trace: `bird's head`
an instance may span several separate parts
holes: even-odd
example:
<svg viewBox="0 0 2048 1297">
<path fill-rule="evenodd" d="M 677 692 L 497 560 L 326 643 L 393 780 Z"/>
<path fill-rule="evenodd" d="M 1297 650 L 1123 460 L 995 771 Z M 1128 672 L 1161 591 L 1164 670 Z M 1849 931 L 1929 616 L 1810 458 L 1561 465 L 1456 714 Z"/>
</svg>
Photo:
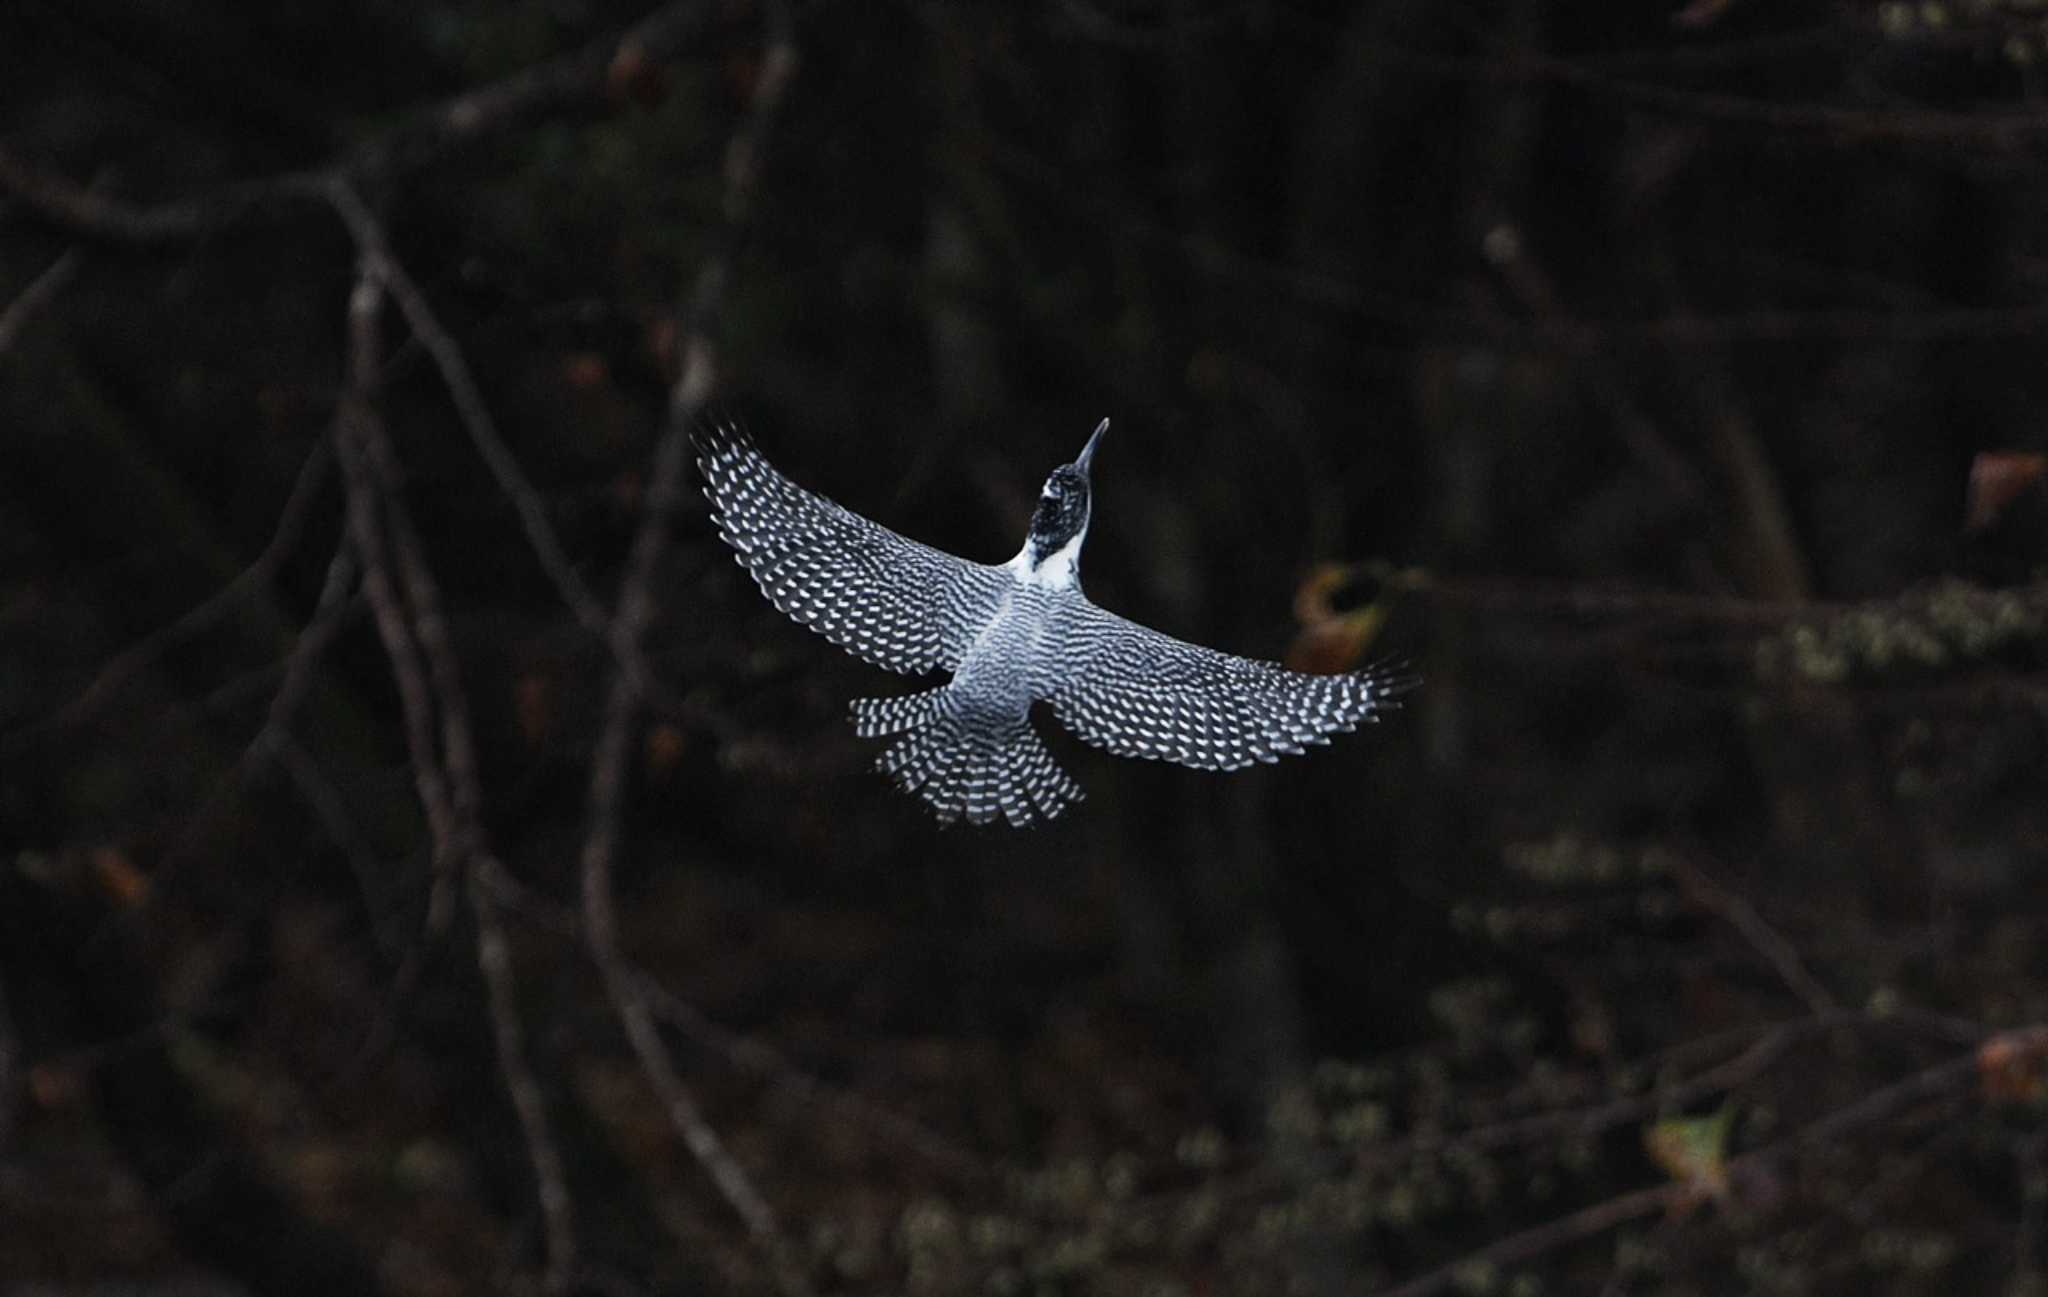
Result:
<svg viewBox="0 0 2048 1297">
<path fill-rule="evenodd" d="M 1101 421 L 1075 461 L 1057 468 L 1047 479 L 1031 521 L 1025 553 L 1028 570 L 1044 577 L 1071 581 L 1078 568 L 1079 551 L 1089 525 L 1092 499 L 1090 472 L 1093 455 L 1110 422 L 1106 418 Z"/>
</svg>

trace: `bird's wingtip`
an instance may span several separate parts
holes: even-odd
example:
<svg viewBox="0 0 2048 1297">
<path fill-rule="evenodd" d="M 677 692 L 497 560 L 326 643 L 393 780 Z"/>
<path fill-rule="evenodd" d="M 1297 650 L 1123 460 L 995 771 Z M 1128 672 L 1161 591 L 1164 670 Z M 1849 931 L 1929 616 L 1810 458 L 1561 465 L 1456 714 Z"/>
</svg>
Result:
<svg viewBox="0 0 2048 1297">
<path fill-rule="evenodd" d="M 1411 669 L 1412 663 L 1406 659 L 1390 659 L 1371 664 L 1361 671 L 1377 699 L 1387 703 L 1420 687 L 1424 678 Z"/>
<path fill-rule="evenodd" d="M 714 452 L 728 448 L 751 449 L 754 443 L 745 426 L 730 417 L 716 417 L 701 420 L 691 429 L 691 442 L 701 452 Z"/>
</svg>

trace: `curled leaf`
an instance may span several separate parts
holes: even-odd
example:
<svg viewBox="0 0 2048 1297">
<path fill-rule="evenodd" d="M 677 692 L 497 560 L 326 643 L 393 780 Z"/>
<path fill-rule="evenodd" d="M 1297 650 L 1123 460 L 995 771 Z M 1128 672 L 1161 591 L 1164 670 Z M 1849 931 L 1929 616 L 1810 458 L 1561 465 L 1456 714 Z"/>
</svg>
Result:
<svg viewBox="0 0 2048 1297">
<path fill-rule="evenodd" d="M 1335 604 L 1336 595 L 1360 575 L 1358 565 L 1325 563 L 1312 570 L 1297 590 L 1293 608 L 1301 628 L 1286 653 L 1284 663 L 1289 669 L 1312 674 L 1334 674 L 1355 669 L 1364 658 L 1386 618 L 1385 604 L 1377 600 L 1354 610 L 1340 611 Z"/>
<path fill-rule="evenodd" d="M 1674 1212 L 1681 1215 L 1706 1200 L 1725 1202 L 1729 1194 L 1728 1146 L 1733 1122 L 1733 1108 L 1725 1107 L 1706 1117 L 1675 1117 L 1658 1121 L 1644 1131 L 1645 1151 L 1682 1189 Z"/>
</svg>

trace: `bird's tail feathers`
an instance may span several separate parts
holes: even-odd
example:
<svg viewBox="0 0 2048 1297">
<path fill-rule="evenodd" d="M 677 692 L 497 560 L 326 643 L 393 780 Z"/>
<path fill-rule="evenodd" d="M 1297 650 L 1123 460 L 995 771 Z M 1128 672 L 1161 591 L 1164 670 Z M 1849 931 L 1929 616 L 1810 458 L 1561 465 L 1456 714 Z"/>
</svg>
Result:
<svg viewBox="0 0 2048 1297">
<path fill-rule="evenodd" d="M 896 734 L 928 726 L 946 706 L 946 696 L 950 686 L 944 686 L 920 693 L 897 697 L 856 699 L 849 706 L 857 734 L 862 737 L 876 737 Z"/>
<path fill-rule="evenodd" d="M 943 824 L 962 820 L 981 826 L 1002 818 L 1017 827 L 1056 817 L 1084 795 L 1078 785 L 1058 766 L 1024 715 L 999 724 L 964 715 L 948 686 L 924 693 L 891 699 L 858 700 L 852 705 L 857 731 L 865 736 L 904 734 L 875 764 L 901 787 L 926 799 Z"/>
</svg>

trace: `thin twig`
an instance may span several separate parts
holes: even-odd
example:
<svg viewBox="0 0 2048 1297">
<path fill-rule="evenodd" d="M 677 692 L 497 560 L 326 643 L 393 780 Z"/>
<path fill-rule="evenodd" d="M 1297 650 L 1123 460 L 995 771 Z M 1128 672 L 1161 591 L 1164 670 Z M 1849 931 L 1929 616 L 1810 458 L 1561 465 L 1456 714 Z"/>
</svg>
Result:
<svg viewBox="0 0 2048 1297">
<path fill-rule="evenodd" d="M 344 538 L 331 559 L 315 609 L 282 663 L 266 666 L 263 675 L 277 674 L 279 681 L 267 705 L 264 722 L 231 768 L 218 776 L 202 801 L 157 862 L 152 885 L 139 902 L 110 917 L 109 924 L 138 924 L 146 921 L 158 898 L 168 894 L 168 882 L 188 861 L 204 830 L 232 802 L 235 795 L 277 757 L 279 736 L 288 736 L 292 720 L 313 686 L 317 664 L 347 621 L 356 577 L 352 551 Z M 0 738 L 0 755 L 35 729 Z"/>
<path fill-rule="evenodd" d="M 514 1106 L 536 1181 L 546 1245 L 544 1285 L 549 1292 L 566 1291 L 576 1262 L 573 1206 L 539 1081 L 526 1054 L 515 969 L 491 887 L 475 880 L 501 869 L 488 851 L 481 822 L 481 785 L 465 696 L 439 593 L 399 492 L 396 459 L 371 400 L 381 359 L 377 319 L 383 296 L 382 268 L 368 249 L 359 258 L 358 282 L 350 300 L 351 378 L 337 432 L 349 489 L 349 514 L 371 601 L 399 686 L 414 772 L 435 844 L 437 896 L 465 880 L 477 928 L 477 958 L 492 1016 L 498 1066 Z"/>
<path fill-rule="evenodd" d="M 2048 115 L 2037 108 L 1952 110 L 1912 106 L 1867 107 L 1773 100 L 1759 95 L 1701 90 L 1673 84 L 1670 78 L 1616 76 L 1612 69 L 1644 64 L 1643 54 L 1569 57 L 1523 48 L 1506 57 L 1451 54 L 1388 42 L 1377 42 L 1360 50 L 1364 56 L 1442 78 L 1487 83 L 1546 82 L 1568 87 L 1587 96 L 1679 117 L 1762 127 L 1776 136 L 1805 131 L 1830 147 L 1879 142 L 1957 147 L 1976 146 L 2005 155 L 2048 129 Z M 1665 61 L 1651 65 L 1667 71 L 1675 64 Z M 1701 51 L 1688 51 L 1688 61 L 1696 61 Z"/>
<path fill-rule="evenodd" d="M 335 442 L 346 480 L 346 513 L 351 538 L 364 568 L 364 587 L 400 698 L 406 740 L 417 792 L 435 845 L 437 873 L 450 867 L 446 856 L 456 837 L 453 801 L 437 754 L 428 674 L 409 617 L 394 579 L 379 505 L 380 489 L 365 441 L 378 416 L 371 401 L 377 362 L 377 317 L 383 294 L 380 280 L 367 271 L 359 276 L 348 303 L 351 344 L 350 382 L 336 416 Z"/>
<path fill-rule="evenodd" d="M 1566 353 L 1585 377 L 1594 396 L 1605 407 L 1609 429 L 1640 467 L 1658 480 L 1670 497 L 1690 514 L 1705 511 L 1713 505 L 1705 480 L 1690 458 L 1669 440 L 1654 418 L 1637 401 L 1609 349 L 1582 346 Z M 1497 224 L 1484 239 L 1485 254 L 1521 307 L 1543 321 L 1560 326 L 1559 336 L 1566 339 L 1584 337 L 1579 320 L 1567 309 L 1545 269 L 1528 252 L 1523 234 L 1510 224 Z"/>
<path fill-rule="evenodd" d="M 1379 1293 L 1377 1297 L 1425 1297 L 1455 1286 L 1463 1275 L 1481 1267 L 1496 1269 L 1525 1262 L 1572 1243 L 1587 1239 L 1627 1222 L 1670 1209 L 1691 1187 L 1677 1182 L 1645 1188 L 1611 1198 L 1506 1237 L 1425 1274 Z"/>
<path fill-rule="evenodd" d="M 195 196 L 151 204 L 112 199 L 35 168 L 0 148 L 0 186 L 38 216 L 69 230 L 107 240 L 144 245 L 195 239 L 219 232 L 258 210 L 308 201 L 327 202 L 334 181 L 377 177 L 426 165 L 456 148 L 580 104 L 600 105 L 621 101 L 637 67 L 650 67 L 672 56 L 719 17 L 721 7 L 706 0 L 675 0 L 656 9 L 620 35 L 598 39 L 579 51 L 543 61 L 496 81 L 400 115 L 396 126 L 325 165 L 219 186 Z"/>
<path fill-rule="evenodd" d="M 1238 250 L 1210 236 L 1192 233 L 1143 213 L 1127 201 L 1074 184 L 1070 166 L 997 140 L 986 143 L 990 161 L 1070 209 L 1084 212 L 1177 257 L 1196 275 L 1229 281 L 1265 295 L 1378 324 L 1393 324 L 1415 337 L 1414 343 L 1387 344 L 1387 349 L 1406 355 L 1417 346 L 1475 343 L 1519 353 L 1601 350 L 1641 346 L 1718 349 L 1740 344 L 1804 341 L 1918 343 L 2036 335 L 2048 329 L 2048 302 L 2037 298 L 2012 306 L 1924 308 L 1886 310 L 1857 307 L 1814 309 L 1768 307 L 1723 313 L 1680 310 L 1633 318 L 1584 316 L 1574 321 L 1512 319 L 1361 284 L 1356 277 L 1325 274 Z"/>
<path fill-rule="evenodd" d="M 32 168 L 5 148 L 0 148 L 0 185 L 36 216 L 72 232 L 114 242 L 145 245 L 184 241 L 212 234 L 237 222 L 255 208 L 319 199 L 325 173 L 317 170 L 290 172 L 259 180 L 221 185 L 191 198 L 144 204 L 113 198 L 78 185 L 65 178 Z"/>
<path fill-rule="evenodd" d="M 803 1291 L 807 1286 L 791 1264 L 774 1213 L 704 1115 L 667 1054 L 639 977 L 622 952 L 612 889 L 612 869 L 620 836 L 629 757 L 645 692 L 633 672 L 621 670 L 614 676 L 592 765 L 588 830 L 581 856 L 582 911 L 589 947 L 629 1042 L 676 1133 L 764 1249 L 785 1291 Z M 724 240 L 701 266 L 686 308 L 682 373 L 675 386 L 650 476 L 645 505 L 611 625 L 615 657 L 633 661 L 654 611 L 656 583 L 673 516 L 683 496 L 691 433 L 715 384 L 715 334 L 734 249 L 745 228 L 758 175 L 761 149 L 795 67 L 796 55 L 786 6 L 776 2 L 768 6 L 769 35 L 748 115 L 729 142 L 725 158 Z"/>
<path fill-rule="evenodd" d="M 291 725 L 301 702 L 312 687 L 315 666 L 346 622 L 358 576 L 355 552 L 344 537 L 331 557 L 313 613 L 286 660 L 283 677 L 269 705 L 263 725 L 244 756 L 243 765 L 252 768 L 274 756 L 277 745 L 290 737 Z"/>
<path fill-rule="evenodd" d="M 105 239 L 148 244 L 206 236 L 268 206 L 320 200 L 339 212 L 359 247 L 358 279 L 349 303 L 349 383 L 337 412 L 333 440 L 345 473 L 347 533 L 363 567 L 362 583 L 399 692 L 410 765 L 433 845 L 435 894 L 429 905 L 428 929 L 445 926 L 451 895 L 466 878 L 478 931 L 478 961 L 490 1001 L 500 1068 L 515 1106 L 538 1184 L 547 1248 L 547 1287 L 566 1289 L 574 1264 L 573 1222 L 562 1162 L 548 1127 L 544 1097 L 526 1054 L 511 955 L 491 882 L 504 872 L 483 839 L 480 777 L 457 664 L 435 583 L 403 505 L 396 460 L 372 399 L 381 362 L 378 317 L 388 292 L 433 357 L 467 430 L 517 511 L 540 560 L 581 623 L 618 649 L 620 682 L 636 702 L 653 686 L 637 655 L 638 634 L 619 638 L 561 549 L 534 489 L 504 444 L 464 358 L 354 192 L 352 180 L 419 164 L 463 143 L 581 102 L 599 103 L 640 87 L 639 79 L 722 13 L 707 0 L 664 4 L 623 34 L 409 114 L 398 127 L 327 165 L 216 188 L 194 197 L 149 205 L 107 198 L 0 152 L 0 184 L 26 208 L 67 229 Z M 787 12 L 778 4 L 769 15 L 775 36 L 748 122 L 734 137 L 728 155 L 727 226 L 736 238 L 753 181 L 756 151 L 794 63 Z M 295 749 L 288 723 L 322 637 L 308 630 L 249 755 L 259 761 Z M 693 344 L 684 386 L 698 405 L 709 388 L 710 350 L 703 331 L 729 272 L 729 254 L 708 260 L 692 308 Z M 677 417 L 669 448 L 671 496 L 677 493 L 688 421 Z M 643 1004 L 636 1044 L 660 1047 Z M 692 1147 L 708 1166 L 725 1156 L 715 1142 Z M 719 1182 L 729 1192 L 744 1176 L 725 1175 Z M 667 1095 L 684 1093 L 671 1072 Z M 5 318 L 25 318 L 29 301 Z"/>
<path fill-rule="evenodd" d="M 357 885 L 372 938 L 380 945 L 387 944 L 384 932 L 386 918 L 378 899 L 376 855 L 349 810 L 341 793 L 310 752 L 288 731 L 271 738 L 271 756 L 299 793 L 334 846 L 346 857 Z"/>
<path fill-rule="evenodd" d="M 551 1131 L 544 1094 L 527 1055 L 525 1032 L 517 1000 L 517 980 L 505 927 L 491 883 L 504 869 L 494 856 L 480 854 L 471 861 L 469 895 L 477 928 L 477 961 L 486 986 L 500 1071 L 517 1114 L 533 1168 L 546 1238 L 546 1268 L 542 1284 L 550 1294 L 567 1291 L 573 1272 L 576 1251 L 572 1202 L 562 1158 Z"/>
<path fill-rule="evenodd" d="M 1448 1131 L 1428 1131 L 1339 1151 L 1331 1166 L 1332 1173 L 1375 1170 L 1396 1166 L 1418 1157 L 1448 1157 L 1522 1147 L 1561 1138 L 1588 1140 L 1621 1126 L 1687 1108 L 1750 1083 L 1799 1043 L 1844 1030 L 1899 1030 L 1954 1046 L 1976 1047 L 1988 1034 L 1982 1024 L 1916 1009 L 1885 1011 L 1842 1010 L 1717 1032 L 1614 1066 L 1617 1071 L 1664 1074 L 1699 1067 L 1675 1080 L 1639 1094 L 1559 1106 Z M 1247 1168 L 1229 1184 L 1228 1193 L 1233 1200 L 1252 1200 L 1269 1188 L 1271 1168 Z"/>
<path fill-rule="evenodd" d="M 724 1026 L 637 966 L 632 972 L 655 1015 L 700 1047 L 710 1051 L 737 1070 L 765 1078 L 773 1089 L 808 1105 L 877 1128 L 918 1155 L 968 1180 L 1000 1179 L 1002 1171 L 973 1152 L 910 1117 L 884 1106 L 848 1086 L 836 1084 L 811 1072 L 772 1045 Z M 540 894 L 510 875 L 499 873 L 492 884 L 502 906 L 544 931 L 561 938 L 582 940 L 582 925 L 574 911 Z"/>
<path fill-rule="evenodd" d="M 1771 1030 L 1734 1057 L 1675 1084 L 1587 1107 L 1545 1112 L 1490 1123 L 1454 1133 L 1416 1136 L 1362 1150 L 1360 1160 L 1365 1165 L 1391 1165 L 1413 1156 L 1444 1152 L 1481 1152 L 1526 1145 L 1552 1137 L 1591 1138 L 1617 1126 L 1640 1121 L 1664 1111 L 1682 1109 L 1710 1096 L 1739 1087 L 1762 1073 L 1796 1041 L 1819 1027 L 1814 1023 L 1787 1023 Z"/>
<path fill-rule="evenodd" d="M 721 17 L 722 6 L 707 0 L 674 0 L 654 10 L 619 35 L 599 38 L 580 50 L 536 64 L 500 80 L 403 114 L 396 129 L 356 150 L 344 165 L 349 172 L 365 174 L 425 164 L 457 147 L 581 105 L 601 105 L 621 99 L 638 67 L 650 67 L 672 57 Z"/>
<path fill-rule="evenodd" d="M 546 504 L 500 432 L 458 342 L 437 317 L 424 294 L 391 249 L 383 229 L 345 177 L 337 176 L 332 183 L 332 205 L 363 256 L 369 257 L 416 336 L 429 353 L 456 408 L 458 416 L 518 518 L 537 561 L 578 623 L 611 651 L 619 669 L 633 675 L 644 696 L 666 713 L 715 730 L 722 719 L 708 708 L 677 699 L 662 688 L 637 645 L 625 645 L 610 633 L 609 616 L 567 555 L 548 515 Z"/>
<path fill-rule="evenodd" d="M 999 1179 L 1000 1172 L 974 1153 L 907 1116 L 877 1104 L 850 1089 L 827 1082 L 798 1065 L 771 1045 L 725 1028 L 647 974 L 638 978 L 643 993 L 660 1018 L 739 1068 L 768 1078 L 773 1087 L 812 1107 L 835 1112 L 866 1127 L 877 1128 L 923 1158 L 968 1180 Z"/>
<path fill-rule="evenodd" d="M 1626 1222 L 1677 1207 L 1698 1192 L 1689 1182 L 1676 1181 L 1626 1193 L 1508 1236 L 1384 1292 L 1378 1297 L 1425 1297 L 1454 1286 L 1462 1275 L 1480 1267 L 1493 1269 L 1523 1263 L 1567 1245 L 1589 1239 Z M 1923 1100 L 1953 1091 L 1977 1073 L 1978 1055 L 1973 1051 L 1906 1077 L 1808 1125 L 1782 1141 L 1729 1160 L 1725 1169 L 1729 1182 L 1738 1184 L 1769 1170 L 1807 1148 L 1868 1125 Z"/>
<path fill-rule="evenodd" d="M 1672 860 L 1673 874 L 1686 896 L 1727 922 L 1770 964 L 1784 983 L 1818 1017 L 1834 1014 L 1841 1007 L 1832 994 L 1810 973 L 1796 948 L 1755 909 L 1746 898 L 1717 882 L 1695 861 L 1681 854 Z"/>
<path fill-rule="evenodd" d="M 500 488 L 514 508 L 531 548 L 566 604 L 586 630 L 603 638 L 608 629 L 605 611 L 566 555 L 547 515 L 546 504 L 503 439 L 459 344 L 439 321 L 423 293 L 390 248 L 382 228 L 349 183 L 339 178 L 332 187 L 334 208 L 352 236 L 361 255 L 367 257 L 441 375 L 461 421 Z"/>
<path fill-rule="evenodd" d="M 1536 583 L 1461 576 L 1395 566 L 1386 562 L 1370 561 L 1360 565 L 1360 570 L 1394 590 L 1433 602 L 1510 613 L 1610 618 L 1649 617 L 1768 630 L 1801 618 L 1811 618 L 1849 605 L 1760 601 L 1735 597 L 1626 587 L 1591 583 Z"/>
<path fill-rule="evenodd" d="M 0 313 L 0 355 L 9 351 L 29 321 L 55 298 L 56 294 L 74 277 L 82 258 L 80 250 L 74 247 L 68 250 L 41 273 Z"/>
<path fill-rule="evenodd" d="M 362 255 L 370 257 L 391 297 L 434 362 L 463 425 L 514 511 L 540 566 L 580 625 L 606 647 L 620 670 L 633 676 L 646 701 L 662 713 L 730 738 L 731 722 L 700 701 L 678 698 L 662 686 L 636 643 L 628 644 L 611 634 L 608 614 L 567 555 L 548 515 L 546 503 L 501 435 L 459 343 L 440 322 L 424 294 L 391 249 L 383 229 L 345 177 L 336 176 L 332 186 L 333 207 Z"/>
<path fill-rule="evenodd" d="M 309 453 L 281 510 L 271 538 L 257 558 L 214 594 L 109 659 L 80 694 L 40 720 L 29 722 L 0 738 L 0 756 L 16 756 L 27 741 L 86 720 L 130 679 L 180 643 L 213 627 L 243 599 L 267 586 L 296 545 L 331 464 L 331 450 L 323 440 Z"/>
</svg>

